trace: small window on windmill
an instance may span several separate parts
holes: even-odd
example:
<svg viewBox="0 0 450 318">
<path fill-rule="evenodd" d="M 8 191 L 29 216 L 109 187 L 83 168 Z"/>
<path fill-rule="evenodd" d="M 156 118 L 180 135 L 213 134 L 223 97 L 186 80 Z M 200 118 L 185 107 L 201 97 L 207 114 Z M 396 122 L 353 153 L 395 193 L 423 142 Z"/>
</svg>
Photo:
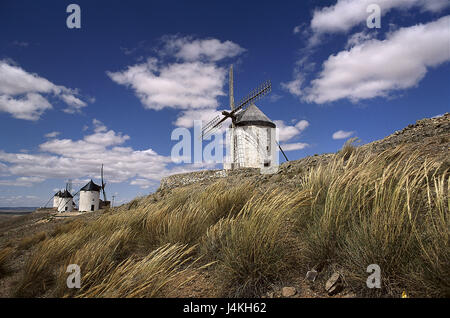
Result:
<svg viewBox="0 0 450 318">
<path fill-rule="evenodd" d="M 265 161 L 264 162 L 264 167 L 269 167 L 270 166 L 270 162 L 271 161 L 267 160 Z"/>
</svg>

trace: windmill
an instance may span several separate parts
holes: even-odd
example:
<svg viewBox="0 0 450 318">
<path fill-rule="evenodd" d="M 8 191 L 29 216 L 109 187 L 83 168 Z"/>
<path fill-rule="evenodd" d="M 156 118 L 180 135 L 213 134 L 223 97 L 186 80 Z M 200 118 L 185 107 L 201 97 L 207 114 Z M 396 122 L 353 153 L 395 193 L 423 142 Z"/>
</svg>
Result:
<svg viewBox="0 0 450 318">
<path fill-rule="evenodd" d="M 236 121 L 237 115 L 245 110 L 247 106 L 252 104 L 267 94 L 271 91 L 271 81 L 265 81 L 259 86 L 248 94 L 248 95 L 241 99 L 237 106 L 235 106 L 234 101 L 233 74 L 233 66 L 230 67 L 229 78 L 230 112 L 226 111 L 222 111 L 222 117 L 218 115 L 206 124 L 202 131 L 202 139 L 206 139 L 210 136 L 221 127 L 223 123 L 226 119 L 231 118 L 232 122 L 232 128 L 235 128 Z"/>
<path fill-rule="evenodd" d="M 231 153 L 230 169 L 245 167 L 252 167 L 256 168 L 263 164 L 265 168 L 274 165 L 277 160 L 275 160 L 270 144 L 273 136 L 269 128 L 276 128 L 275 124 L 253 103 L 260 99 L 271 91 L 272 86 L 270 81 L 266 81 L 256 88 L 243 98 L 235 106 L 234 98 L 233 65 L 229 72 L 229 103 L 230 111 L 224 111 L 206 124 L 202 131 L 202 140 L 206 139 L 220 129 L 224 121 L 231 118 L 231 135 L 229 140 Z M 277 143 L 278 146 L 287 160 L 287 158 L 282 150 L 280 145 Z"/>
</svg>

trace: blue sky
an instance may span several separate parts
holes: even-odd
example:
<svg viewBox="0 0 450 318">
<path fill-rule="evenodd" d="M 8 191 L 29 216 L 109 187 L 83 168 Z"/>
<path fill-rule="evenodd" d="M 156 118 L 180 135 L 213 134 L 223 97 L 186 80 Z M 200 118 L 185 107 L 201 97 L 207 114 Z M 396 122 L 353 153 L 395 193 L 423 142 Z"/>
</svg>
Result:
<svg viewBox="0 0 450 318">
<path fill-rule="evenodd" d="M 76 190 L 92 177 L 99 184 L 100 165 L 104 162 L 108 195 L 116 194 L 116 203 L 122 203 L 155 190 L 162 176 L 211 166 L 176 165 L 170 161 L 171 148 L 177 142 L 170 139 L 171 133 L 177 127 L 191 128 L 193 119 L 208 120 L 228 105 L 228 66 L 234 64 L 235 95 L 238 100 L 266 79 L 272 80 L 273 92 L 255 104 L 280 127 L 280 140 L 291 160 L 315 154 L 337 151 L 348 138 L 356 136 L 364 143 L 380 139 L 424 117 L 432 117 L 449 111 L 450 37 L 450 4 L 447 0 L 269 1 L 56 1 L 15 1 L 0 2 L 0 206 L 41 206 L 71 177 Z M 81 7 L 81 29 L 68 29 L 66 8 L 72 2 Z M 367 5 L 377 2 L 381 9 L 381 28 L 367 27 Z"/>
</svg>

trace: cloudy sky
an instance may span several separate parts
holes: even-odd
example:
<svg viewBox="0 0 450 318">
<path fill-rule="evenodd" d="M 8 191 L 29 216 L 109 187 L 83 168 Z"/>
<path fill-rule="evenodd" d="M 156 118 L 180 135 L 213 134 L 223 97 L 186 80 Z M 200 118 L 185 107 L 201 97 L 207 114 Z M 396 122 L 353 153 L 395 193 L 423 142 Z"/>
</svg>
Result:
<svg viewBox="0 0 450 318">
<path fill-rule="evenodd" d="M 178 127 L 192 128 L 194 119 L 209 120 L 228 105 L 228 66 L 234 64 L 236 100 L 241 98 L 266 79 L 272 80 L 273 91 L 256 105 L 278 125 L 280 140 L 290 160 L 338 150 L 348 138 L 356 136 L 364 143 L 379 139 L 419 119 L 438 115 L 450 111 L 450 2 L 446 0 L 410 0 L 258 1 L 258 6 L 252 1 L 40 1 L 2 0 L 0 8 L 0 206 L 42 206 L 70 177 L 76 190 L 92 177 L 98 184 L 101 164 L 105 165 L 107 193 L 116 195 L 116 202 L 122 203 L 155 190 L 161 177 L 175 173 L 213 167 L 190 164 L 176 164 L 170 159 L 171 149 L 177 142 L 171 140 L 171 132 Z M 81 29 L 68 29 L 66 8 L 71 2 L 81 6 Z M 381 8 L 381 28 L 369 28 L 367 7 L 375 3 Z"/>
</svg>

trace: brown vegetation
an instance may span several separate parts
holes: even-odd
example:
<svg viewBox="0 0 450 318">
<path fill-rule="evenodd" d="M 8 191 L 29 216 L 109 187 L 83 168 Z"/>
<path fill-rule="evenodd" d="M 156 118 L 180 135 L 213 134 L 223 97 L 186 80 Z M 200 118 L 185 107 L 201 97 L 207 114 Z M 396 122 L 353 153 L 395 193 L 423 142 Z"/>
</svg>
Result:
<svg viewBox="0 0 450 318">
<path fill-rule="evenodd" d="M 393 147 L 387 147 L 378 142 L 358 148 L 351 139 L 337 154 L 311 157 L 302 162 L 285 164 L 278 174 L 267 176 L 248 173 L 162 190 L 91 218 L 81 217 L 18 241 L 18 251 L 27 251 L 26 263 L 21 267 L 21 276 L 15 290 L 15 296 L 106 297 L 235 296 L 262 296 L 275 285 L 303 277 L 312 267 L 319 271 L 319 281 L 329 277 L 330 272 L 338 269 L 347 289 L 359 296 L 372 297 L 399 297 L 404 290 L 411 297 L 450 297 L 450 272 L 449 233 L 450 220 L 449 181 L 448 145 L 428 139 L 426 143 L 399 142 L 401 134 L 397 134 L 387 139 Z M 366 287 L 367 266 L 378 263 L 382 272 L 382 289 L 370 289 Z M 69 264 L 78 264 L 81 269 L 81 289 L 68 289 L 66 268 Z M 0 250 L 0 272 L 13 252 L 12 248 Z M 433 138 L 422 122 L 418 127 L 423 135 Z M 405 132 L 414 137 L 417 133 L 409 128 Z"/>
</svg>

